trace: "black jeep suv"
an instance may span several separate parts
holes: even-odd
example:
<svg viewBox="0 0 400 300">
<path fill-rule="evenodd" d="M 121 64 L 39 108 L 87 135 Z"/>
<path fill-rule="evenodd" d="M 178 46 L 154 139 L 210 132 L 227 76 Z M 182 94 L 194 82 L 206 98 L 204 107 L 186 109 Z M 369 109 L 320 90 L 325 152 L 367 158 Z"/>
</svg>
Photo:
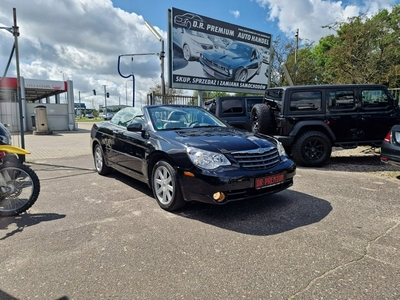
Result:
<svg viewBox="0 0 400 300">
<path fill-rule="evenodd" d="M 395 124 L 400 124 L 400 111 L 397 99 L 393 97 L 384 85 L 366 84 L 343 84 L 335 85 L 294 86 L 270 88 L 265 91 L 264 104 L 255 104 L 251 111 L 251 120 L 252 131 L 275 136 L 281 141 L 288 153 L 292 155 L 294 161 L 299 165 L 313 167 L 322 166 L 330 158 L 332 147 L 353 148 L 364 145 L 379 147 L 388 131 Z"/>
</svg>

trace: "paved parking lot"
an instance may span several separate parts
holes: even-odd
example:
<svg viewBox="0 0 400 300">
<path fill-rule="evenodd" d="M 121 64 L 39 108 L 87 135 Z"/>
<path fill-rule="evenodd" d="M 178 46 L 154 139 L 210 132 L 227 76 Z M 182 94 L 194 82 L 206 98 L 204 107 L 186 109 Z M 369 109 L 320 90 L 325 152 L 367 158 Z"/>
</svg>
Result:
<svg viewBox="0 0 400 300">
<path fill-rule="evenodd" d="M 63 132 L 50 136 L 26 136 L 26 147 L 33 153 L 26 159 L 41 179 L 41 193 L 37 202 L 28 213 L 17 217 L 0 219 L 0 299 L 102 299 L 400 299 L 400 182 L 395 169 L 387 168 L 377 171 L 381 166 L 372 158 L 335 158 L 326 168 L 316 169 L 299 168 L 293 188 L 267 198 L 218 206 L 195 203 L 176 213 L 168 213 L 159 208 L 147 186 L 116 173 L 106 177 L 98 175 L 94 170 L 89 147 L 89 128 L 79 124 L 79 132 Z"/>
</svg>

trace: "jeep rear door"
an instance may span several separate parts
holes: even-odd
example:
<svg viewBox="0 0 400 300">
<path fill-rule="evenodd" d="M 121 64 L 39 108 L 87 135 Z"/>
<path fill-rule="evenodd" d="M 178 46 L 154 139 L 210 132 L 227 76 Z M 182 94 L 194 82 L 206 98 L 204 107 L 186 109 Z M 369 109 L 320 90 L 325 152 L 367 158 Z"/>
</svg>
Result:
<svg viewBox="0 0 400 300">
<path fill-rule="evenodd" d="M 393 99 L 386 90 L 385 87 L 367 87 L 369 86 L 360 88 L 359 92 L 360 110 L 360 120 L 359 127 L 362 131 L 366 140 L 375 140 L 381 142 L 391 127 L 400 120 L 394 116 L 393 103 Z"/>
<path fill-rule="evenodd" d="M 359 127 L 359 114 L 357 104 L 356 88 L 346 87 L 340 87 L 326 90 L 325 94 L 327 110 L 326 117 L 326 121 L 336 137 L 336 143 L 356 141 L 363 139 Z"/>
</svg>

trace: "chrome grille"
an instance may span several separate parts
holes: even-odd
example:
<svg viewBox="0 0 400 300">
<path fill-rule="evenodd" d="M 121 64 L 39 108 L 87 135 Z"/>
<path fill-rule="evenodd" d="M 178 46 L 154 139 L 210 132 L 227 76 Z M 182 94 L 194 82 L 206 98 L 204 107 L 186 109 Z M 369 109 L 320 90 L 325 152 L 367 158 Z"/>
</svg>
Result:
<svg viewBox="0 0 400 300">
<path fill-rule="evenodd" d="M 277 148 L 260 148 L 254 150 L 243 152 L 236 152 L 232 153 L 233 156 L 241 166 L 249 170 L 255 170 L 272 168 L 278 164 L 280 160 Z"/>
</svg>

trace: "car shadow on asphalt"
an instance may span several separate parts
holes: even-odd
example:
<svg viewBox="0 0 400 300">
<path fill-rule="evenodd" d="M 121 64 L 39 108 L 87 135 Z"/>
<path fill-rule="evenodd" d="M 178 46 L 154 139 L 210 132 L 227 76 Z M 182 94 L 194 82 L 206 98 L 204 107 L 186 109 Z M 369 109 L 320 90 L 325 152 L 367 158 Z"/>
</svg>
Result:
<svg viewBox="0 0 400 300">
<path fill-rule="evenodd" d="M 0 230 L 6 230 L 11 224 L 15 224 L 16 229 L 6 233 L 4 236 L 0 237 L 0 240 L 5 240 L 5 239 L 13 236 L 18 233 L 22 232 L 25 228 L 36 225 L 42 222 L 52 221 L 64 218 L 67 216 L 63 214 L 52 213 L 48 213 L 32 214 L 26 212 L 17 216 L 5 217 L 0 217 Z"/>
<path fill-rule="evenodd" d="M 245 200 L 232 202 L 222 205 L 211 204 L 198 202 L 190 202 L 182 208 L 171 213 L 181 217 L 192 219 L 229 230 L 246 234 L 264 236 L 277 234 L 319 222 L 327 216 L 332 210 L 332 206 L 328 201 L 295 191 L 288 189 L 278 193 L 265 196 L 261 196 Z M 145 183 L 133 180 L 129 177 L 117 172 L 108 175 L 155 200 L 152 191 Z"/>
<path fill-rule="evenodd" d="M 264 236 L 278 234 L 318 222 L 325 218 L 332 210 L 332 206 L 328 201 L 311 196 L 306 194 L 291 190 L 286 190 L 279 193 L 261 197 L 229 203 L 225 205 L 216 205 L 200 203 L 191 203 L 175 214 L 186 218 L 193 219 L 215 226 L 229 230 L 251 235 Z"/>
<path fill-rule="evenodd" d="M 400 179 L 400 167 L 390 164 L 385 164 L 380 161 L 380 157 L 376 155 L 374 156 L 350 156 L 336 157 L 332 157 L 328 160 L 327 164 L 320 169 L 329 171 L 332 170 L 336 171 L 353 172 L 393 172 L 396 176 L 392 176 L 395 178 Z"/>
</svg>

